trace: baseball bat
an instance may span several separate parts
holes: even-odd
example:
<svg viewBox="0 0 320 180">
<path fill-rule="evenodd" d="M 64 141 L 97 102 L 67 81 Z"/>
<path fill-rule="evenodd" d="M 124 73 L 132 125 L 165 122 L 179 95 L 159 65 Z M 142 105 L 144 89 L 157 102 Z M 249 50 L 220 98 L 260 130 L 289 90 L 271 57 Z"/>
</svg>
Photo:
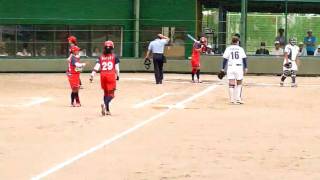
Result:
<svg viewBox="0 0 320 180">
<path fill-rule="evenodd" d="M 187 34 L 187 37 L 191 40 L 195 42 L 200 42 L 198 41 L 194 38 L 194 37 L 189 34 Z"/>
</svg>

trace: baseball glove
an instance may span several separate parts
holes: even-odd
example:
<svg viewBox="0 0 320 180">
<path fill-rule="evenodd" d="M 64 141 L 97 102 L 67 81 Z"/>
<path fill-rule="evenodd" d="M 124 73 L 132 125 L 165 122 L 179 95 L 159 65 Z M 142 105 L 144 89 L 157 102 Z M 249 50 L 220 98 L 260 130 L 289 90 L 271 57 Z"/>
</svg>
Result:
<svg viewBox="0 0 320 180">
<path fill-rule="evenodd" d="M 292 63 L 290 62 L 286 63 L 283 65 L 283 66 L 289 69 L 290 68 L 292 68 Z"/>
<path fill-rule="evenodd" d="M 149 58 L 145 58 L 144 63 L 145 69 L 148 70 L 150 69 L 151 64 L 151 60 Z"/>
<path fill-rule="evenodd" d="M 222 70 L 217 74 L 219 75 L 217 75 L 219 79 L 223 79 L 223 78 L 225 75 L 225 71 L 222 71 Z"/>
</svg>

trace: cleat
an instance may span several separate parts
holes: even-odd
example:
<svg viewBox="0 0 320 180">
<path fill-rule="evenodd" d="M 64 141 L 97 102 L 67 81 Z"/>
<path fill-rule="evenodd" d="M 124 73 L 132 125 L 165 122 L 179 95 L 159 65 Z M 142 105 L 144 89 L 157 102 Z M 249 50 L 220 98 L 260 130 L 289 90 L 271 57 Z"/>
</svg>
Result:
<svg viewBox="0 0 320 180">
<path fill-rule="evenodd" d="M 199 78 L 197 82 L 199 83 L 203 83 L 202 82 Z"/>
<path fill-rule="evenodd" d="M 291 87 L 297 87 L 299 86 L 295 83 L 293 83 L 292 82 Z"/>
<path fill-rule="evenodd" d="M 111 112 L 110 111 L 106 111 L 106 115 L 110 115 L 111 117 Z"/>
<path fill-rule="evenodd" d="M 191 83 L 195 83 L 194 79 L 193 81 L 192 79 Z"/>
<path fill-rule="evenodd" d="M 101 104 L 101 112 L 102 116 L 105 116 L 106 115 L 105 106 L 104 104 Z"/>
<path fill-rule="evenodd" d="M 245 103 L 241 100 L 239 100 L 235 102 L 237 103 L 235 104 L 243 104 Z"/>
<path fill-rule="evenodd" d="M 280 87 L 284 87 L 284 82 L 280 82 Z"/>
<path fill-rule="evenodd" d="M 81 107 L 81 104 L 79 103 L 77 103 L 73 106 L 76 107 Z"/>
<path fill-rule="evenodd" d="M 75 107 L 75 104 L 72 103 L 70 106 L 71 107 Z"/>
</svg>

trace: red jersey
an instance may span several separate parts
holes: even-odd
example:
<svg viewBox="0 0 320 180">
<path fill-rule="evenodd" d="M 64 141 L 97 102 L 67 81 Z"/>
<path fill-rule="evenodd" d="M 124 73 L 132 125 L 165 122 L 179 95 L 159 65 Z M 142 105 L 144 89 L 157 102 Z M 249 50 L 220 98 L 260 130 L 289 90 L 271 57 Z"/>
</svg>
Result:
<svg viewBox="0 0 320 180">
<path fill-rule="evenodd" d="M 80 74 L 80 72 L 78 71 L 76 71 L 76 65 L 74 65 L 78 62 L 79 64 L 80 60 L 80 56 L 70 55 L 68 59 L 68 66 L 67 73 L 74 74 Z"/>
<path fill-rule="evenodd" d="M 191 62 L 193 67 L 195 66 L 199 66 L 200 62 L 200 57 L 201 51 L 198 51 L 196 50 L 201 48 L 201 44 L 196 42 L 195 42 L 193 46 L 192 53 L 192 57 Z"/>
<path fill-rule="evenodd" d="M 107 55 L 101 55 L 98 60 L 101 68 L 100 74 L 102 75 L 100 76 L 115 76 L 116 73 L 115 68 L 116 60 L 116 56 L 113 54 L 109 54 Z"/>
<path fill-rule="evenodd" d="M 102 89 L 109 91 L 111 90 L 115 90 L 116 86 L 116 75 L 115 64 L 119 63 L 119 58 L 114 54 L 110 54 L 104 55 L 105 54 L 101 55 L 97 61 L 100 65 L 100 75 L 101 85 Z"/>
</svg>

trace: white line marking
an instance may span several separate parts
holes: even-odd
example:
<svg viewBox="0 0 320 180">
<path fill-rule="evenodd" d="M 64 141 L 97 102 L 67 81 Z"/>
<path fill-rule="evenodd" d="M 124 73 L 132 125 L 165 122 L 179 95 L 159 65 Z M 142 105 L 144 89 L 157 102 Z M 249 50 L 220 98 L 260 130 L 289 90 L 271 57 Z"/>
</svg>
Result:
<svg viewBox="0 0 320 180">
<path fill-rule="evenodd" d="M 187 79 L 182 79 L 177 78 L 173 79 L 168 79 L 164 80 L 164 82 L 169 83 L 184 84 L 191 84 L 191 81 Z M 122 78 L 122 80 L 129 81 L 142 81 L 149 82 L 153 82 L 155 81 L 150 79 L 144 78 Z M 206 82 L 202 83 L 205 84 L 205 83 Z"/>
<path fill-rule="evenodd" d="M 29 107 L 34 105 L 41 104 L 50 100 L 52 99 L 50 98 L 35 98 L 34 100 L 24 105 L 25 107 Z"/>
<path fill-rule="evenodd" d="M 68 165 L 72 164 L 74 162 L 96 151 L 109 145 L 117 140 L 118 140 L 137 130 L 147 124 L 165 115 L 175 108 L 171 107 L 168 107 L 170 108 L 166 110 L 161 112 L 154 116 L 144 121 L 143 121 L 136 125 L 116 135 L 89 149 L 57 165 L 40 174 L 35 176 L 30 179 L 33 180 L 39 180 L 63 168 Z M 197 94 L 194 95 L 187 99 L 177 103 L 176 104 L 175 106 L 183 106 L 187 103 L 215 89 L 219 85 L 212 85 Z"/>
<path fill-rule="evenodd" d="M 52 98 L 37 97 L 33 97 L 31 98 L 23 98 L 26 99 L 32 99 L 31 102 L 24 103 L 20 103 L 12 105 L 8 104 L 4 105 L 6 104 L 0 104 L 0 107 L 18 107 L 16 108 L 23 107 L 32 107 L 30 106 L 41 104 L 48 101 L 52 99 Z"/>
<path fill-rule="evenodd" d="M 191 101 L 192 101 L 197 98 L 202 96 L 207 93 L 213 90 L 219 86 L 217 85 L 212 85 L 208 87 L 204 90 L 184 100 L 178 103 L 177 103 L 173 106 L 174 108 L 183 109 L 185 106 L 185 104 Z"/>
<path fill-rule="evenodd" d="M 146 105 L 150 104 L 159 100 L 162 98 L 164 98 L 166 96 L 170 95 L 170 93 L 165 93 L 157 97 L 144 101 L 133 106 L 133 108 L 138 109 L 136 108 L 140 108 Z"/>
</svg>

